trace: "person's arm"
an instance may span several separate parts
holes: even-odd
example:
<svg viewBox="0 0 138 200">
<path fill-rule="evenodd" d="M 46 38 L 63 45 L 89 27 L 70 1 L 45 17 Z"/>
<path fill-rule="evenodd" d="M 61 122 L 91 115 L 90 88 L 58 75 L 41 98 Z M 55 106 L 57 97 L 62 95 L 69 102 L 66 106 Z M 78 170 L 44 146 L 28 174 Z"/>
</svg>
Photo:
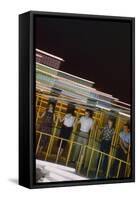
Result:
<svg viewBox="0 0 138 200">
<path fill-rule="evenodd" d="M 91 133 L 96 123 L 97 122 L 93 120 L 91 125 L 90 132 Z"/>
<path fill-rule="evenodd" d="M 65 116 L 63 117 L 61 117 L 61 114 L 58 118 L 60 123 L 62 123 L 64 120 Z"/>
<path fill-rule="evenodd" d="M 105 126 L 101 128 L 100 126 L 99 131 L 100 129 L 101 133 L 102 136 L 106 128 L 106 126 Z"/>
<path fill-rule="evenodd" d="M 40 119 L 43 118 L 46 112 L 45 110 L 40 117 L 40 114 L 39 117 Z"/>
<path fill-rule="evenodd" d="M 73 128 L 76 126 L 77 122 L 77 118 L 75 116 L 73 124 Z"/>
<path fill-rule="evenodd" d="M 56 120 L 56 115 L 54 113 L 53 117 L 53 121 L 55 124 Z"/>
<path fill-rule="evenodd" d="M 79 123 L 80 125 L 80 119 L 76 118 L 75 118 L 73 126 L 73 128 L 78 126 Z"/>
<path fill-rule="evenodd" d="M 122 139 L 120 137 L 120 146 L 124 152 L 126 155 L 127 153 L 127 151 L 124 145 L 124 143 Z"/>
<path fill-rule="evenodd" d="M 76 123 L 77 125 L 81 123 L 81 118 L 77 119 L 76 117 Z"/>
</svg>

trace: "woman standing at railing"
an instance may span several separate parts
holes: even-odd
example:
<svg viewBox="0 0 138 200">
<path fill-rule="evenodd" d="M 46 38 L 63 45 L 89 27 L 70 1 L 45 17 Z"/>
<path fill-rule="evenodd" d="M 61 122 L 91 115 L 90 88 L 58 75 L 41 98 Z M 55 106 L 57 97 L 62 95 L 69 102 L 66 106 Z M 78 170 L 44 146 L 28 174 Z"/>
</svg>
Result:
<svg viewBox="0 0 138 200">
<path fill-rule="evenodd" d="M 41 116 L 38 117 L 41 119 L 42 119 L 41 127 L 40 128 L 40 132 L 42 132 L 48 134 L 52 134 L 52 129 L 53 123 L 55 120 L 55 116 L 54 111 L 55 107 L 54 103 L 51 103 L 51 101 L 48 105 L 47 109 L 44 112 Z M 42 153 L 42 152 L 45 148 L 47 144 L 49 137 L 49 136 L 43 134 L 41 138 L 38 153 L 39 151 L 38 155 Z"/>
<path fill-rule="evenodd" d="M 61 118 L 60 116 L 59 121 L 63 123 L 60 133 L 59 137 L 63 138 L 64 139 L 69 139 L 72 132 L 73 126 L 76 118 L 75 118 L 74 114 L 74 110 L 68 110 L 64 117 L 65 118 Z M 65 149 L 67 142 L 68 141 L 63 140 L 59 140 L 58 143 L 58 155 L 60 155 L 60 157 Z"/>
<path fill-rule="evenodd" d="M 101 135 L 102 138 L 100 147 L 100 151 L 105 153 L 108 154 L 109 154 L 111 146 L 112 139 L 114 132 L 114 119 L 110 118 L 109 117 L 107 124 L 102 130 Z M 102 173 L 102 177 L 105 177 L 106 175 L 107 166 L 108 162 L 108 156 L 104 155 L 103 160 L 103 162 L 101 164 Z M 101 163 L 99 163 L 101 154 L 100 155 L 100 156 L 99 156 L 96 169 L 97 171 L 98 165 Z M 96 171 L 96 175 L 98 175 L 98 172 Z M 100 166 L 99 167 L 100 169 Z"/>
</svg>

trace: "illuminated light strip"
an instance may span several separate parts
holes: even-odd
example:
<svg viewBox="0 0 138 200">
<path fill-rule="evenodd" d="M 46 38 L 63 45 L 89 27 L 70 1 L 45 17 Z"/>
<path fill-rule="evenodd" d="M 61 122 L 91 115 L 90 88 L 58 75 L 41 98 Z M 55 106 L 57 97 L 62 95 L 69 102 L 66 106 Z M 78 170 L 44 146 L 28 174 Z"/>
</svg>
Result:
<svg viewBox="0 0 138 200">
<path fill-rule="evenodd" d="M 103 96 L 108 97 L 114 100 L 118 100 L 118 99 L 109 94 L 102 92 L 97 90 L 98 94 Z"/>
<path fill-rule="evenodd" d="M 50 67 L 37 62 L 35 63 L 44 67 L 46 67 L 55 71 L 60 72 L 63 74 L 64 74 L 68 75 L 77 79 L 79 79 L 86 82 L 93 84 L 96 83 L 91 81 L 90 81 L 86 79 L 84 79 L 80 77 L 70 74 L 66 72 L 64 72 L 60 70 L 53 68 Z"/>
<path fill-rule="evenodd" d="M 43 94 L 43 96 L 44 96 L 58 100 L 66 102 L 68 102 L 72 101 L 72 99 L 68 99 L 66 96 L 66 98 L 62 97 L 59 97 L 47 94 Z M 82 101 L 84 100 L 78 101 L 78 99 L 73 98 L 73 102 L 81 104 L 80 103 L 86 104 L 86 102 Z"/>
<path fill-rule="evenodd" d="M 85 88 L 89 89 L 90 92 L 91 88 L 91 87 L 86 86 L 79 83 L 77 83 L 74 81 L 66 79 L 62 77 L 58 77 L 59 81 L 63 82 L 61 81 L 71 82 L 66 84 L 70 85 L 74 84 L 76 88 L 77 87 L 78 87 L 82 89 L 83 88 L 84 89 Z M 60 81 L 60 79 L 61 79 L 61 80 Z M 70 84 L 71 83 L 73 84 Z M 95 90 L 96 90 L 96 89 L 95 88 Z M 88 91 L 87 90 L 87 92 L 88 92 Z"/>
<path fill-rule="evenodd" d="M 130 115 L 122 112 L 119 112 L 119 114 L 130 118 Z"/>
<path fill-rule="evenodd" d="M 37 84 L 37 87 L 47 88 L 46 89 L 48 88 L 49 90 L 53 88 L 52 87 L 41 85 Z"/>
<path fill-rule="evenodd" d="M 52 74 L 41 70 L 41 72 L 45 73 L 49 75 L 59 79 L 64 80 L 67 82 L 71 82 L 76 84 L 74 85 L 79 85 L 84 88 L 86 88 L 92 91 L 95 91 L 95 94 L 98 94 L 112 99 L 117 100 L 118 100 L 118 99 L 109 94 L 99 91 L 94 88 L 89 87 L 81 84 L 79 83 L 74 82 L 76 81 L 69 80 L 63 77 L 58 77 L 60 76 L 54 75 Z M 51 68 L 42 64 L 39 64 L 45 67 L 46 68 L 52 69 Z M 63 73 L 67 73 L 56 69 L 53 70 L 58 71 L 59 71 Z M 75 75 L 72 75 L 68 73 L 67 72 L 68 75 L 73 76 Z M 85 80 L 87 79 L 83 79 L 81 80 Z M 92 83 L 95 83 L 93 82 L 89 81 Z M 81 77 L 76 77 L 79 78 Z M 38 68 L 37 70 L 39 70 Z"/>
<path fill-rule="evenodd" d="M 39 87 L 38 85 L 37 89 L 40 89 L 44 91 L 51 91 L 51 89 L 43 87 Z"/>
<path fill-rule="evenodd" d="M 58 79 L 61 80 L 59 79 L 66 81 L 66 82 L 70 82 L 75 83 L 76 88 L 77 87 L 82 86 L 80 87 L 86 88 L 90 90 L 89 92 L 94 92 L 96 94 L 103 95 L 101 96 L 107 97 L 114 100 L 117 100 L 117 98 L 115 98 L 111 95 L 97 90 L 94 88 L 92 88 L 88 86 L 82 85 L 84 84 L 77 83 L 74 81 L 61 77 L 60 77 L 56 75 L 54 75 L 48 72 L 42 71 L 44 70 L 36 69 L 38 71 L 53 77 Z M 50 67 L 44 66 L 48 68 Z"/>
<path fill-rule="evenodd" d="M 74 100 L 78 102 L 80 102 L 83 103 L 81 102 L 86 103 L 87 98 L 86 100 L 84 100 L 80 97 L 79 99 L 79 96 L 75 97 L 76 96 L 75 93 L 73 97 L 73 94 L 69 93 L 70 94 L 65 94 L 61 93 L 60 96 L 60 97 L 59 97 L 57 98 L 61 98 L 61 96 L 64 96 L 62 95 L 67 96 L 64 98 L 68 98 L 69 97 L 71 101 Z M 47 88 L 42 86 L 38 86 L 37 88 L 45 91 L 49 90 L 50 92 L 50 90 L 47 86 Z M 63 91 L 63 90 L 62 89 L 62 91 Z M 76 98 L 77 98 L 77 99 L 76 100 Z"/>
<path fill-rule="evenodd" d="M 114 103 L 115 106 L 123 108 L 128 110 L 130 110 L 124 107 L 120 106 L 119 106 L 115 104 Z M 79 95 L 80 95 L 84 97 L 89 97 L 85 95 L 85 96 L 79 93 L 76 94 Z M 111 106 L 112 103 L 106 101 L 106 103 L 110 103 Z M 69 94 L 71 95 L 68 95 L 73 97 L 73 95 Z M 98 100 L 96 98 L 92 98 L 94 99 Z M 64 91 L 63 89 L 62 91 Z M 100 100 L 98 99 L 100 101 L 102 100 Z M 45 87 L 45 89 L 46 89 L 46 88 Z M 74 97 L 74 98 L 75 98 L 76 97 Z M 80 98 L 79 97 L 79 99 L 80 99 Z"/>
<path fill-rule="evenodd" d="M 71 86 L 73 84 L 75 84 L 76 88 L 77 87 L 83 88 L 81 87 L 86 88 L 90 90 L 92 89 L 92 88 L 79 83 L 77 83 L 74 81 L 61 77 L 58 76 L 50 73 L 48 72 L 42 71 L 44 70 L 36 69 L 38 71 L 48 75 L 52 77 L 57 78 L 55 81 L 57 81 L 58 78 L 59 82 L 61 78 L 61 82 L 63 80 L 66 82 L 72 82 Z M 93 90 L 96 91 L 96 89 Z M 57 83 L 56 82 L 56 84 L 57 84 Z M 79 86 L 78 87 L 78 85 L 79 85 Z"/>
<path fill-rule="evenodd" d="M 94 88 L 93 88 L 86 86 L 83 85 L 79 83 L 77 83 L 74 81 L 66 79 L 67 78 L 60 77 L 56 75 L 54 75 L 48 72 L 42 71 L 44 70 L 37 69 L 37 71 L 41 72 L 55 78 L 59 79 L 60 82 L 60 79 L 65 81 L 66 82 L 70 82 L 75 83 L 75 87 L 83 88 L 81 87 L 89 89 L 89 92 L 91 92 L 91 91 L 95 93 L 93 94 L 99 94 L 100 92 L 100 96 L 102 92 L 102 96 L 107 97 L 111 99 L 115 99 L 116 98 L 112 97 L 112 95 L 107 94 L 103 92 L 98 91 Z M 57 82 L 56 84 L 58 84 Z M 79 85 L 81 86 L 78 86 Z"/>
<path fill-rule="evenodd" d="M 70 91 L 62 89 L 62 93 L 61 94 L 70 96 L 74 98 L 76 98 L 76 95 L 78 99 L 81 99 L 82 97 L 86 99 L 87 102 L 87 97 L 88 97 L 90 96 L 82 95 L 83 94 L 78 92 L 72 91 Z M 46 86 L 45 86 L 40 85 L 40 87 L 44 88 L 45 87 L 46 90 Z M 59 87 L 57 89 L 61 90 Z M 48 85 L 47 88 L 49 87 L 50 88 Z"/>
<path fill-rule="evenodd" d="M 37 90 L 38 89 L 45 91 L 51 91 L 51 89 L 45 87 L 39 86 L 37 86 Z"/>
<path fill-rule="evenodd" d="M 77 101 L 79 100 L 74 98 L 72 99 L 71 99 L 67 97 L 58 97 L 44 94 L 42 95 L 50 98 L 51 98 L 51 97 L 57 100 L 62 101 L 66 103 L 70 102 L 71 100 L 73 103 L 77 103 L 81 104 L 81 103 L 85 104 L 85 107 L 81 105 L 81 107 L 85 108 L 84 109 L 84 110 L 88 108 L 91 109 L 91 107 L 95 107 L 95 105 L 94 104 L 90 104 L 85 102 L 81 100 L 82 101 Z M 107 111 L 111 111 L 112 110 L 105 107 L 98 105 L 96 107 L 107 110 Z M 116 113 L 117 113 L 117 112 L 115 109 Z"/>
<path fill-rule="evenodd" d="M 132 106 L 130 104 L 117 100 L 116 101 L 117 102 L 128 106 Z"/>
<path fill-rule="evenodd" d="M 36 80 L 37 85 L 38 84 L 43 84 L 41 82 Z"/>
<path fill-rule="evenodd" d="M 95 91 L 94 92 L 94 93 L 105 97 L 109 98 L 113 100 L 116 99 L 111 95 L 107 94 L 103 92 L 101 92 L 97 90 Z"/>
<path fill-rule="evenodd" d="M 102 95 L 104 94 L 105 96 L 110 97 L 114 97 L 111 95 L 97 90 L 98 93 Z"/>
<path fill-rule="evenodd" d="M 98 105 L 96 105 L 96 107 L 107 110 L 107 111 L 111 111 L 111 109 Z"/>
<path fill-rule="evenodd" d="M 57 59 L 61 61 L 65 61 L 63 59 L 59 57 L 46 52 L 39 49 L 35 49 L 37 53 L 38 52 L 39 52 L 43 54 L 51 57 Z"/>
<path fill-rule="evenodd" d="M 42 56 L 38 54 L 36 54 L 37 57 L 42 58 Z"/>
<path fill-rule="evenodd" d="M 77 96 L 77 99 L 76 99 L 75 95 L 76 97 L 75 93 L 74 96 L 70 94 L 68 94 L 68 96 L 67 94 L 65 98 L 68 98 L 69 96 L 70 100 L 74 99 L 72 100 L 76 100 L 78 101 L 78 100 L 82 102 L 87 102 L 81 99 Z M 51 89 L 51 88 L 40 86 L 39 86 L 36 88 L 46 91 L 50 91 Z M 65 94 L 61 94 L 60 97 L 64 95 L 65 97 Z M 62 89 L 62 91 L 63 91 L 63 90 Z M 74 98 L 72 98 L 72 97 L 73 97 Z M 86 100 L 87 100 L 87 99 L 86 98 Z"/>
<path fill-rule="evenodd" d="M 105 100 L 100 100 L 100 99 L 94 98 L 94 97 L 92 98 L 89 97 L 88 95 L 82 95 L 82 93 L 79 93 L 79 92 L 74 92 L 75 93 L 78 95 L 94 100 L 93 99 L 101 102 L 107 103 L 111 105 L 113 105 L 120 108 L 122 108 L 127 110 L 130 111 L 130 109 L 123 106 L 122 106 L 112 103 Z M 64 90 L 62 90 L 63 92 Z M 71 93 L 70 96 L 71 96 Z M 72 97 L 73 97 L 73 94 Z M 72 93 L 73 93 L 73 92 Z"/>
<path fill-rule="evenodd" d="M 66 91 L 65 90 L 62 90 L 62 92 L 65 92 L 65 93 L 61 93 L 61 95 L 64 95 L 65 96 L 65 95 L 71 98 L 76 99 L 76 100 L 79 99 L 79 101 L 81 101 L 81 102 L 86 102 L 87 101 L 87 98 L 85 98 L 85 100 L 82 99 L 81 96 L 77 94 L 77 95 L 75 93 L 72 92 L 69 92 L 69 93 Z M 46 87 L 46 86 L 37 86 L 37 88 L 45 91 L 51 91 L 51 88 L 50 87 Z M 66 94 L 67 92 L 68 94 Z M 84 96 L 85 97 L 85 96 Z M 77 99 L 76 98 L 77 98 Z"/>
<path fill-rule="evenodd" d="M 94 97 L 92 99 L 95 99 L 101 101 L 101 102 L 110 103 L 111 105 L 115 105 L 116 107 L 123 108 L 127 110 L 131 110 L 130 109 L 123 106 L 117 105 L 117 104 L 112 103 L 110 101 L 102 100 Z M 43 70 L 37 69 L 37 71 L 44 73 L 44 74 L 47 74 L 54 77 L 59 78 L 57 75 L 54 75 L 47 72 L 45 72 Z M 94 93 L 97 93 L 98 91 L 97 90 L 93 91 Z M 60 77 L 61 78 L 64 79 L 65 81 L 67 81 L 67 79 Z M 85 95 L 86 97 L 91 98 L 88 95 Z M 89 87 L 87 88 L 94 89 Z M 77 93 L 80 94 L 80 93 L 77 92 Z M 81 93 L 81 95 L 83 94 Z M 108 95 L 107 96 L 108 97 Z M 57 84 L 57 83 L 56 83 Z M 87 87 L 87 86 L 86 86 Z M 100 91 L 99 92 L 100 92 Z M 84 95 L 83 95 L 84 96 Z"/>
<path fill-rule="evenodd" d="M 107 103 L 114 106 L 125 109 L 126 110 L 130 111 L 130 109 L 123 106 L 118 105 L 108 101 L 99 99 L 94 97 L 92 98 L 91 98 L 87 95 L 82 95 L 82 93 L 77 92 L 79 91 L 75 92 L 74 90 L 74 93 L 75 93 L 84 97 L 86 97 L 93 100 L 93 99 L 101 102 Z M 63 89 L 62 91 L 64 91 Z M 72 93 L 73 93 L 73 92 L 72 92 Z"/>
</svg>

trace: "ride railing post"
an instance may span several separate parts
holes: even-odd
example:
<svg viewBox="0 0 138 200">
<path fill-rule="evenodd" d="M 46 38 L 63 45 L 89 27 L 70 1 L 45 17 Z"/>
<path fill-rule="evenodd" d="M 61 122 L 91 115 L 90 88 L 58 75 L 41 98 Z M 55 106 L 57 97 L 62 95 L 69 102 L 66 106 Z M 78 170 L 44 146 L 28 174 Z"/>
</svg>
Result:
<svg viewBox="0 0 138 200">
<path fill-rule="evenodd" d="M 98 176 L 100 167 L 102 159 L 102 155 L 103 157 L 102 152 L 99 152 L 100 156 L 97 169 L 96 174 L 96 179 Z"/>
<path fill-rule="evenodd" d="M 81 149 L 80 148 L 79 156 L 77 161 L 77 165 L 76 168 L 79 173 L 81 168 L 82 163 L 83 149 L 84 148 L 82 144 L 78 143 L 74 144 L 76 145 L 80 145 Z"/>
<path fill-rule="evenodd" d="M 96 122 L 95 132 L 92 134 L 94 135 L 93 140 L 93 145 L 94 145 L 96 140 L 100 141 L 99 140 L 100 138 L 100 134 L 99 129 L 102 128 L 104 118 L 104 114 L 103 111 L 100 111 L 96 112 L 96 114 L 95 119 L 97 123 Z"/>
<path fill-rule="evenodd" d="M 36 93 L 36 101 L 35 105 L 37 108 L 37 106 L 39 99 L 38 95 Z"/>
<path fill-rule="evenodd" d="M 94 124 L 92 129 L 91 129 L 88 141 L 88 146 L 94 147 L 95 146 L 95 142 L 98 137 L 98 129 L 100 117 L 100 113 L 99 112 L 95 112 L 94 114 L 93 121 L 94 119 Z M 89 150 L 87 148 L 86 153 L 86 155 L 85 160 L 84 167 L 85 169 L 88 165 L 88 162 L 90 154 Z"/>
<path fill-rule="evenodd" d="M 121 163 L 122 165 L 121 160 L 119 160 L 119 163 L 117 173 L 116 178 L 120 177 L 119 176 L 120 171 L 121 167 Z"/>
<path fill-rule="evenodd" d="M 91 153 L 89 162 L 87 170 L 87 178 L 89 174 L 89 173 L 92 160 L 94 152 L 93 148 Z M 89 147 L 88 146 L 88 148 L 89 148 Z"/>
<path fill-rule="evenodd" d="M 52 139 L 52 135 L 47 135 L 50 137 L 47 149 L 45 157 L 45 159 L 46 161 L 49 155 L 50 147 Z"/>
<path fill-rule="evenodd" d="M 79 162 L 78 169 L 79 174 L 83 163 L 83 162 L 85 155 L 86 149 L 86 145 L 82 145 L 81 148 L 83 149 L 81 149 Z"/>
<path fill-rule="evenodd" d="M 69 143 L 69 148 L 66 161 L 66 167 L 68 165 L 71 153 L 73 145 L 73 140 L 71 140 L 69 141 L 70 145 Z"/>
<path fill-rule="evenodd" d="M 39 115 L 41 108 L 42 101 L 42 97 L 37 97 L 40 98 L 40 102 L 37 113 L 36 118 L 36 124 L 37 124 L 39 116 Z M 39 101 L 38 99 L 37 103 Z"/>
<path fill-rule="evenodd" d="M 108 178 L 111 166 L 112 156 L 109 155 L 108 163 L 107 168 L 106 174 L 106 178 Z"/>
<path fill-rule="evenodd" d="M 127 163 L 131 163 L 130 158 L 131 145 L 129 145 L 128 148 L 127 159 Z M 130 168 L 132 167 L 130 165 L 126 165 L 125 171 L 125 175 L 128 176 L 129 176 L 129 172 L 128 174 L 129 171 L 129 167 Z"/>
<path fill-rule="evenodd" d="M 42 140 L 42 135 L 44 135 L 48 137 L 51 137 L 49 134 L 38 131 L 36 131 L 36 134 L 39 134 L 39 137 L 36 149 L 36 156 L 37 154 L 39 149 L 41 138 Z M 45 158 L 45 160 L 46 160 L 46 159 Z"/>
<path fill-rule="evenodd" d="M 127 164 L 128 168 L 127 172 L 126 177 L 129 177 L 131 173 L 131 164 Z"/>
<path fill-rule="evenodd" d="M 39 138 L 36 149 L 36 155 L 37 155 L 40 143 L 42 135 L 41 131 L 40 133 L 39 131 Z"/>
<path fill-rule="evenodd" d="M 109 155 L 114 155 L 115 151 L 115 148 L 117 144 L 117 140 L 119 131 L 120 120 L 119 116 L 117 119 L 115 131 L 112 139 L 110 150 Z"/>
<path fill-rule="evenodd" d="M 60 101 L 60 105 L 59 109 L 56 120 L 53 132 L 53 134 L 51 135 L 55 136 L 56 134 L 56 132 L 58 124 L 59 117 L 62 109 L 62 104 Z M 54 137 L 52 137 L 50 142 L 49 153 L 50 154 L 51 154 L 52 148 L 54 141 Z"/>
<path fill-rule="evenodd" d="M 77 131 L 78 125 L 78 121 L 80 116 L 80 112 L 81 110 L 79 107 L 78 110 L 76 112 L 76 118 L 75 123 L 73 127 L 72 133 L 70 139 L 70 145 L 67 157 L 67 160 L 66 165 L 68 165 L 69 159 L 70 158 L 72 149 L 74 149 L 73 143 L 74 145 L 75 143 L 75 141 L 77 137 L 76 133 Z"/>
<path fill-rule="evenodd" d="M 63 140 L 64 139 L 60 139 L 60 146 L 59 146 L 56 158 L 56 161 L 55 161 L 57 164 L 59 157 L 60 153 Z"/>
<path fill-rule="evenodd" d="M 95 131 L 94 129 L 93 134 L 90 135 L 93 136 L 93 140 L 92 147 L 94 143 L 97 135 L 97 130 L 96 132 L 97 128 L 96 130 L 96 123 L 99 128 L 99 112 L 96 112 L 95 115 L 94 119 L 95 123 Z"/>
</svg>

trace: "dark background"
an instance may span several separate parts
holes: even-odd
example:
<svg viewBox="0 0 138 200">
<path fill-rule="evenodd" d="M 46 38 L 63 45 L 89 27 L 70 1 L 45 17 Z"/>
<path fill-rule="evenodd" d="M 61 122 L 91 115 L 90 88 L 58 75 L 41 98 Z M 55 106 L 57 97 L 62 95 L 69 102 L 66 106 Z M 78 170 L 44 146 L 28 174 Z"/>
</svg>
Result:
<svg viewBox="0 0 138 200">
<path fill-rule="evenodd" d="M 37 16 L 35 19 L 35 47 L 47 52 L 63 58 L 65 61 L 62 65 L 60 69 L 67 72 L 95 82 L 95 88 L 101 91 L 111 94 L 115 97 L 119 99 L 128 103 L 131 103 L 131 25 L 129 22 L 125 21 L 97 20 L 93 19 L 73 19 L 66 17 L 63 18 L 57 17 Z"/>
</svg>

